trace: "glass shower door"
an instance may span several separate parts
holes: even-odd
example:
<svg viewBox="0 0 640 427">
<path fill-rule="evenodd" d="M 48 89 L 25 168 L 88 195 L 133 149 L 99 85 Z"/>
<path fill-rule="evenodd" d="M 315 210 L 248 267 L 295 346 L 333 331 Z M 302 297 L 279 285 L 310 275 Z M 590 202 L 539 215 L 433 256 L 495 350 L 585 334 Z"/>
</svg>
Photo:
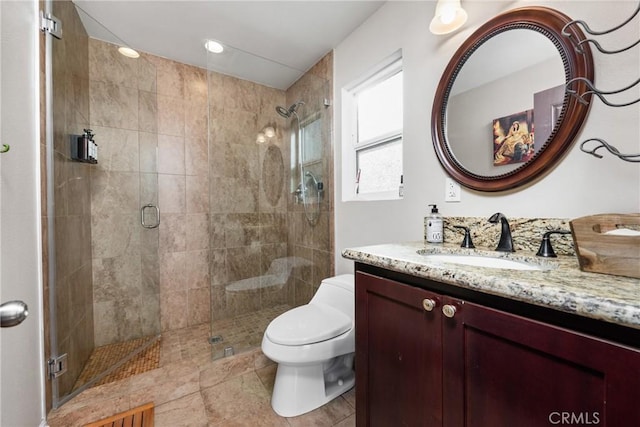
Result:
<svg viewBox="0 0 640 427">
<path fill-rule="evenodd" d="M 49 275 L 50 347 L 53 406 L 57 407 L 89 386 L 119 378 L 115 370 L 158 341 L 160 330 L 158 251 L 158 204 L 156 99 L 155 92 L 156 70 L 145 58 L 134 59 L 126 58 L 117 52 L 118 45 L 89 38 L 84 27 L 89 17 L 71 2 L 55 1 L 50 6 L 52 14 L 61 20 L 64 31 L 62 40 L 50 37 L 47 61 L 51 61 L 47 75 L 51 96 L 47 110 L 48 133 L 46 154 L 47 158 L 49 246 L 50 271 Z M 97 148 L 97 162 L 84 162 L 73 159 L 72 149 L 88 128 L 92 132 Z"/>
</svg>

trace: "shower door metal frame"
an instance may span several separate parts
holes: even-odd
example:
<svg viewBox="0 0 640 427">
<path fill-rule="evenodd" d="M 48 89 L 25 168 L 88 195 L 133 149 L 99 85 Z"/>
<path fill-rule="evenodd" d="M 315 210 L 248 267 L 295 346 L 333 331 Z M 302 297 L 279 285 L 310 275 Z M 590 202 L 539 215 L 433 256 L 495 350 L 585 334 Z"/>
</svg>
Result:
<svg viewBox="0 0 640 427">
<path fill-rule="evenodd" d="M 47 362 L 47 377 L 51 384 L 52 404 L 55 409 L 63 403 L 59 398 L 59 391 L 57 377 L 63 374 L 62 369 L 56 371 L 55 366 L 61 367 L 60 361 L 66 358 L 66 354 L 62 355 L 58 354 L 57 332 L 56 281 L 55 221 L 55 203 L 53 175 L 54 167 L 54 138 L 53 115 L 53 41 L 54 33 L 44 28 L 44 17 L 52 17 L 52 0 L 44 0 L 44 12 L 41 12 L 41 29 L 45 34 L 45 52 L 44 57 L 45 79 L 45 100 L 44 104 L 45 112 L 45 156 L 47 176 L 46 182 L 47 202 L 46 210 L 47 214 L 47 249 L 48 253 L 49 313 L 49 329 L 50 355 L 45 355 Z M 56 25 L 60 32 L 62 24 L 58 19 Z"/>
</svg>

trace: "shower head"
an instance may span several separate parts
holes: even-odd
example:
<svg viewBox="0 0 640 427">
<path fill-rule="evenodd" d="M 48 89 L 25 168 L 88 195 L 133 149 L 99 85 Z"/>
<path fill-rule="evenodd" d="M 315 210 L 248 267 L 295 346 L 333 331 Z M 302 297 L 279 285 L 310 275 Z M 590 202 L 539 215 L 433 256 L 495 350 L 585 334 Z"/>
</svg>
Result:
<svg viewBox="0 0 640 427">
<path fill-rule="evenodd" d="M 288 110 L 281 106 L 276 106 L 276 112 L 280 115 L 285 118 L 289 118 L 291 114 Z"/>
<path fill-rule="evenodd" d="M 297 101 L 299 102 L 293 104 L 287 109 L 281 106 L 276 106 L 276 112 L 280 115 L 285 118 L 290 118 L 293 113 L 294 115 L 299 107 L 299 106 L 304 105 L 304 101 Z"/>
</svg>

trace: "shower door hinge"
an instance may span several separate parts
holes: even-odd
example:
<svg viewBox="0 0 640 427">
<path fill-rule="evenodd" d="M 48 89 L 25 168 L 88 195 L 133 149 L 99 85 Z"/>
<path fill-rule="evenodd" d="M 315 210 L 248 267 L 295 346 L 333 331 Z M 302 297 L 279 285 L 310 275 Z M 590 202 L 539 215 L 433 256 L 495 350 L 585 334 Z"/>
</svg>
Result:
<svg viewBox="0 0 640 427">
<path fill-rule="evenodd" d="M 67 370 L 67 355 L 66 353 L 59 356 L 50 358 L 48 361 L 48 375 L 50 379 L 54 379 L 59 377 L 64 374 Z"/>
<path fill-rule="evenodd" d="M 45 14 L 43 11 L 40 11 L 40 31 L 46 32 L 59 39 L 62 39 L 62 21 L 50 13 Z"/>
</svg>

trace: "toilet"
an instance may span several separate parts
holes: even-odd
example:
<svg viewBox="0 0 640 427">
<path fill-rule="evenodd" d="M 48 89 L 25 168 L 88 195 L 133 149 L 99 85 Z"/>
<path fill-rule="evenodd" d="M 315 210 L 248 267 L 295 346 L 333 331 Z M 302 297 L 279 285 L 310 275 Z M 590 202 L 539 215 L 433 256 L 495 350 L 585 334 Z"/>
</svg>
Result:
<svg viewBox="0 0 640 427">
<path fill-rule="evenodd" d="M 262 342 L 262 351 L 270 359 L 278 364 L 271 404 L 276 413 L 284 417 L 298 416 L 321 406 L 352 388 L 355 382 L 354 363 L 355 342 L 354 313 L 355 300 L 354 295 L 354 275 L 346 274 L 324 279 L 309 304 L 292 309 L 280 315 L 271 322 L 265 331 Z"/>
</svg>

